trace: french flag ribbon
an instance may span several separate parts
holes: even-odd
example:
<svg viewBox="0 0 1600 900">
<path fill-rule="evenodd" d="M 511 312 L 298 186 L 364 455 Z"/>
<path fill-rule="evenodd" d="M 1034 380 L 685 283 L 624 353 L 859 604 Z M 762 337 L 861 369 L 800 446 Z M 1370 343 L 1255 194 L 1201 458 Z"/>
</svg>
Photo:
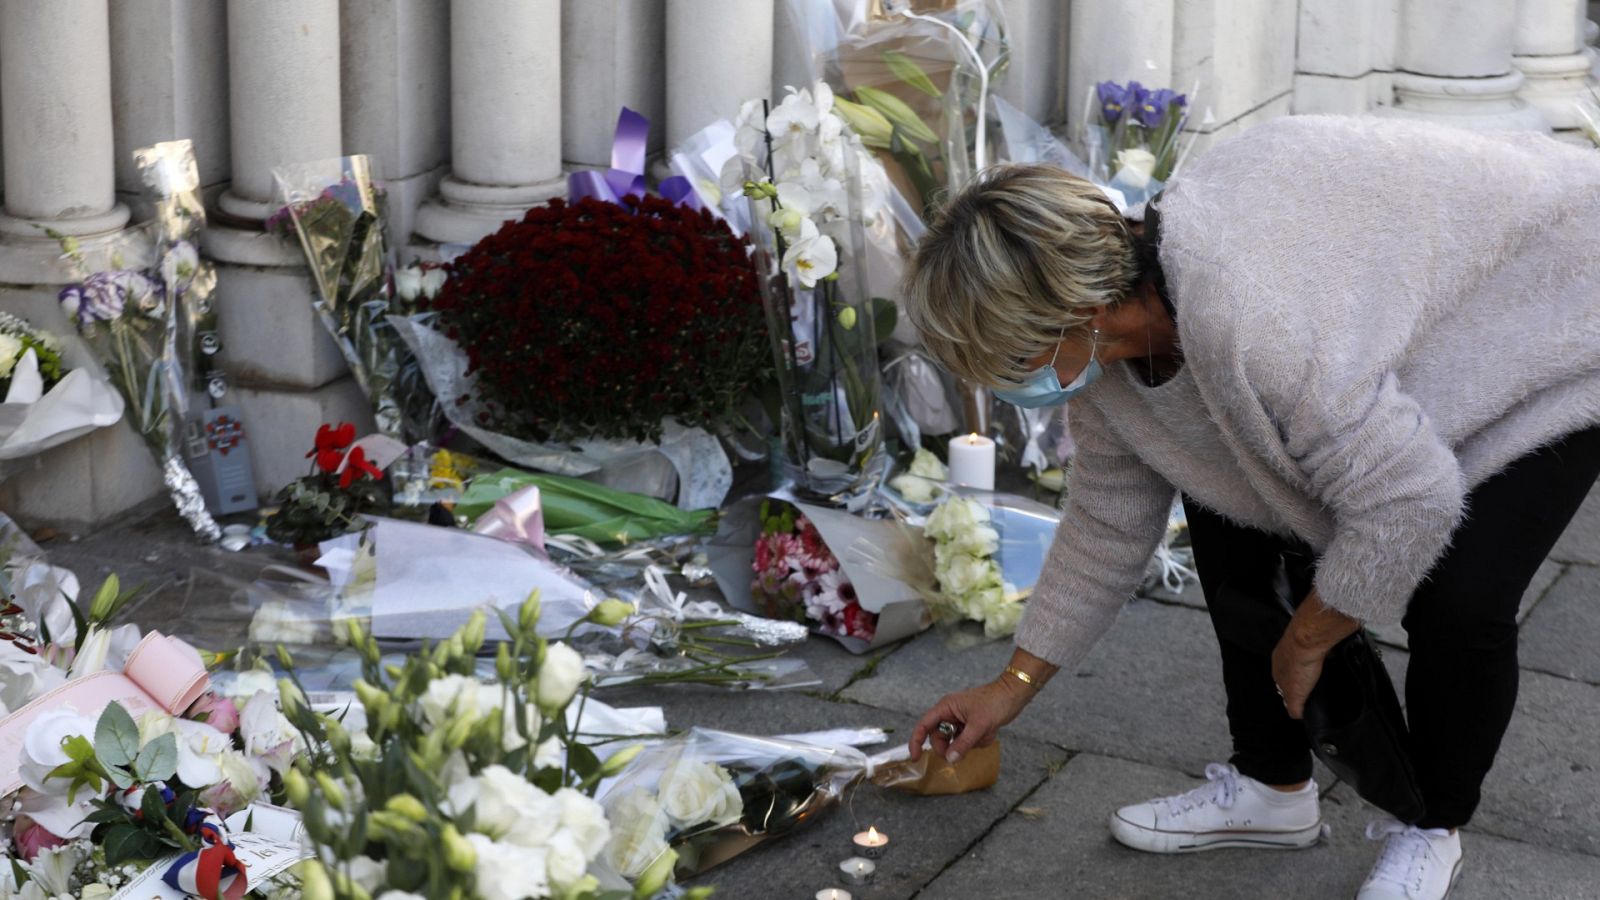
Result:
<svg viewBox="0 0 1600 900">
<path fill-rule="evenodd" d="M 245 863 L 236 856 L 225 826 L 220 818 L 208 811 L 193 810 L 184 830 L 199 837 L 201 846 L 198 850 L 185 853 L 170 865 L 162 878 L 171 887 L 188 895 L 206 898 L 222 897 L 226 900 L 240 900 L 247 892 L 249 887 Z"/>
<path fill-rule="evenodd" d="M 569 177 L 569 201 L 574 203 L 589 197 L 621 205 L 627 196 L 643 197 L 646 193 L 644 171 L 647 154 L 649 120 L 636 111 L 622 107 L 614 139 L 610 169 L 606 171 L 585 170 L 572 173 Z M 689 180 L 681 176 L 671 176 L 661 181 L 657 189 L 662 198 L 697 211 L 704 207 Z"/>
</svg>

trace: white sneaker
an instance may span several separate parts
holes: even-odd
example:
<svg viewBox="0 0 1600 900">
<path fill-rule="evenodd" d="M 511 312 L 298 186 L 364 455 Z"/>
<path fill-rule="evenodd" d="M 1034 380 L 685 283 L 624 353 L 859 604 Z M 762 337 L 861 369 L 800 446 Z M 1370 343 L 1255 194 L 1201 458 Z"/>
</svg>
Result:
<svg viewBox="0 0 1600 900">
<path fill-rule="evenodd" d="M 1130 848 L 1155 853 L 1180 853 L 1227 847 L 1275 849 L 1298 849 L 1315 845 L 1323 831 L 1315 782 L 1295 792 L 1280 792 L 1240 773 L 1230 765 L 1210 764 L 1206 768 L 1207 783 L 1185 793 L 1121 808 L 1109 817 L 1112 837 Z"/>
<path fill-rule="evenodd" d="M 1357 900 L 1442 900 L 1447 897 L 1460 871 L 1462 852 L 1459 835 L 1444 829 L 1421 829 L 1390 820 L 1371 822 L 1367 828 L 1368 839 L 1384 841 L 1384 846 L 1374 867 L 1356 896 Z"/>
</svg>

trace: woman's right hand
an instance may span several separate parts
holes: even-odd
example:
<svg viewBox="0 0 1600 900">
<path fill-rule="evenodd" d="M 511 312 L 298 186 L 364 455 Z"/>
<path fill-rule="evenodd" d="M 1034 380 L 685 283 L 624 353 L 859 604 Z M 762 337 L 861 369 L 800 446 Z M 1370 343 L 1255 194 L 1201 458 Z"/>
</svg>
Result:
<svg viewBox="0 0 1600 900">
<path fill-rule="evenodd" d="M 921 758 L 925 739 L 932 741 L 932 750 L 953 764 L 974 748 L 987 746 L 993 743 L 1000 729 L 1015 719 L 1032 699 L 1037 690 L 1024 684 L 1017 678 L 1004 674 L 996 681 L 946 696 L 933 706 L 919 721 L 910 739 L 910 759 L 914 762 Z M 939 730 L 939 724 L 948 722 L 957 728 L 953 741 Z"/>
</svg>

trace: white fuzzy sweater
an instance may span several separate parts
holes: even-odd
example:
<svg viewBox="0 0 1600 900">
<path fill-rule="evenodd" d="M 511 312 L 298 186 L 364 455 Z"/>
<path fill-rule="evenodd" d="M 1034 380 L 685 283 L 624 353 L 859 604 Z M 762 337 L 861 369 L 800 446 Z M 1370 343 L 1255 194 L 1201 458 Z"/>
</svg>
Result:
<svg viewBox="0 0 1600 900">
<path fill-rule="evenodd" d="M 1378 118 L 1290 117 L 1259 126 L 1195 159 L 1164 195 L 1161 260 L 1176 307 L 1185 367 L 1161 387 L 1146 388 L 1125 363 L 1116 364 L 1069 408 L 1077 450 L 1064 520 L 1017 637 L 1018 646 L 1066 668 L 1077 664 L 1132 594 L 1163 531 L 1176 488 L 1239 523 L 1306 540 L 1320 555 L 1317 588 L 1325 603 L 1369 622 L 1397 620 L 1464 515 L 1467 492 L 1516 458 L 1577 428 L 1600 422 L 1600 154 L 1529 133 L 1483 134 Z"/>
</svg>

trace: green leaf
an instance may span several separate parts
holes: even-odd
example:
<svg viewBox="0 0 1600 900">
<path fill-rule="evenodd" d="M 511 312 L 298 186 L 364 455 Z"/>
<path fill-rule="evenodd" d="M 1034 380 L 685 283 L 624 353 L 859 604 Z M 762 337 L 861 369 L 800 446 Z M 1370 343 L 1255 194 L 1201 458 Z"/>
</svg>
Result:
<svg viewBox="0 0 1600 900">
<path fill-rule="evenodd" d="M 575 743 L 568 746 L 568 762 L 573 772 L 583 779 L 587 779 L 599 771 L 601 763 L 595 753 L 587 746 Z"/>
<path fill-rule="evenodd" d="M 127 766 L 138 756 L 140 745 L 138 727 L 129 714 L 119 703 L 111 702 L 102 713 L 96 727 L 94 749 L 103 764 L 110 766 Z"/>
<path fill-rule="evenodd" d="M 147 823 L 156 824 L 168 818 L 168 811 L 161 791 L 152 786 L 147 786 L 141 799 L 141 811 Z"/>
<path fill-rule="evenodd" d="M 17 859 L 13 858 L 10 861 L 12 872 L 12 878 L 19 889 L 29 881 L 28 872 L 21 865 Z"/>
<path fill-rule="evenodd" d="M 176 772 L 177 760 L 176 735 L 169 733 L 161 736 L 147 744 L 141 749 L 134 763 L 134 772 L 142 782 L 163 781 L 171 778 Z"/>
<path fill-rule="evenodd" d="M 76 627 L 74 645 L 74 649 L 80 649 L 88 636 L 88 626 L 83 614 L 75 602 L 69 602 L 67 605 Z"/>
<path fill-rule="evenodd" d="M 74 735 L 62 741 L 62 750 L 74 761 L 81 764 L 87 765 L 95 759 L 95 747 L 84 737 L 80 735 Z"/>
<path fill-rule="evenodd" d="M 936 87 L 923 69 L 909 56 L 898 50 L 886 50 L 883 55 L 883 59 L 893 74 L 903 82 L 932 97 L 939 98 L 943 96 L 942 92 Z"/>
<path fill-rule="evenodd" d="M 107 832 L 103 843 L 107 866 L 113 867 L 129 862 L 140 862 L 147 861 L 155 855 L 159 847 L 155 839 L 136 826 L 129 824 L 113 825 Z"/>
<path fill-rule="evenodd" d="M 876 341 L 881 344 L 890 337 L 898 322 L 898 308 L 892 300 L 880 297 L 873 297 L 870 301 Z"/>
</svg>

